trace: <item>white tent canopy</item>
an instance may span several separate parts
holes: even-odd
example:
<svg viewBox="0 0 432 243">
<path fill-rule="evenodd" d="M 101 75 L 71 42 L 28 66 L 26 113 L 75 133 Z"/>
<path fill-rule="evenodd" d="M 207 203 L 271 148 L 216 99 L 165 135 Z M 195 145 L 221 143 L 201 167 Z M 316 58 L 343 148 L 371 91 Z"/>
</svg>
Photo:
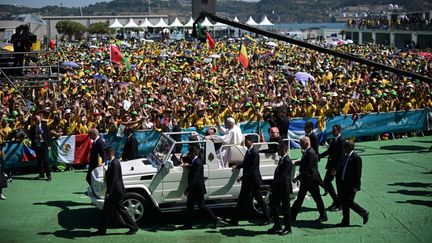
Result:
<svg viewBox="0 0 432 243">
<path fill-rule="evenodd" d="M 227 25 L 219 22 L 218 22 L 214 24 L 214 27 L 224 28 L 228 26 Z"/>
<path fill-rule="evenodd" d="M 252 17 L 253 16 L 250 16 L 246 23 L 248 25 L 254 26 L 258 25 Z"/>
<path fill-rule="evenodd" d="M 167 23 L 166 25 L 166 22 L 161 18 L 160 18 L 158 23 L 155 25 L 153 26 L 156 28 L 167 28 L 169 27 Z"/>
<path fill-rule="evenodd" d="M 264 16 L 263 20 L 258 24 L 261 26 L 273 26 L 274 24 L 270 22 L 266 16 Z"/>
<path fill-rule="evenodd" d="M 188 27 L 193 27 L 193 25 L 194 21 L 192 17 L 190 17 L 189 21 L 183 26 Z"/>
<path fill-rule="evenodd" d="M 183 27 L 183 24 L 179 21 L 177 17 L 176 17 L 173 23 L 170 24 L 170 27 Z"/>
<path fill-rule="evenodd" d="M 108 27 L 111 28 L 121 28 L 124 26 L 118 21 L 117 17 L 114 22 Z"/>
<path fill-rule="evenodd" d="M 139 26 L 134 22 L 132 18 L 130 18 L 128 23 L 123 27 L 126 28 L 138 28 Z"/>
<path fill-rule="evenodd" d="M 147 19 L 149 18 L 145 18 L 144 22 L 139 26 L 144 28 L 153 27 L 153 24 Z"/>
<path fill-rule="evenodd" d="M 206 27 L 212 27 L 213 25 L 208 19 L 206 16 L 203 22 L 201 22 L 201 26 Z"/>
<path fill-rule="evenodd" d="M 236 15 L 233 21 L 236 22 L 240 22 L 238 18 L 237 17 Z"/>
</svg>

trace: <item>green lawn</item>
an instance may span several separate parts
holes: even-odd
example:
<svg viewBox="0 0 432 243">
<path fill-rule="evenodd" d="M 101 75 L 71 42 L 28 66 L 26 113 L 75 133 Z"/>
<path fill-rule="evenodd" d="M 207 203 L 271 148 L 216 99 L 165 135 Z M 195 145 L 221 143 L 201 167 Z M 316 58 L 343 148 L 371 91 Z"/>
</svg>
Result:
<svg viewBox="0 0 432 243">
<path fill-rule="evenodd" d="M 7 197 L 7 201 L 0 201 L 0 242 L 60 242 L 74 240 L 93 242 L 109 241 L 114 242 L 238 242 L 360 242 L 430 242 L 432 237 L 432 153 L 426 152 L 432 144 L 432 136 L 387 141 L 358 143 L 356 149 L 363 157 L 363 166 L 362 189 L 357 195 L 356 201 L 370 212 L 370 219 L 367 225 L 362 225 L 362 218 L 353 212 L 351 214 L 351 228 L 335 228 L 335 224 L 341 221 L 341 212 L 328 212 L 329 221 L 319 224 L 311 222 L 319 216 L 312 199 L 305 200 L 302 211 L 293 225 L 293 234 L 285 237 L 265 234 L 268 227 L 255 226 L 256 220 L 240 222 L 239 227 L 223 226 L 217 229 L 211 229 L 198 225 L 197 229 L 185 231 L 175 229 L 181 225 L 184 213 L 155 214 L 136 235 L 128 236 L 123 234 L 128 229 L 108 229 L 108 236 L 92 236 L 91 232 L 96 231 L 100 212 L 91 205 L 89 199 L 83 194 L 86 190 L 85 171 L 80 170 L 70 172 L 54 173 L 52 182 L 32 180 L 35 174 L 17 176 L 4 192 Z M 229 215 L 231 210 L 217 210 L 216 214 Z M 327 195 L 323 200 L 327 207 L 332 202 Z M 321 174 L 323 175 L 325 160 L 320 163 Z M 296 158 L 300 157 L 298 149 L 292 157 Z M 197 220 L 202 223 L 206 221 Z M 198 214 L 196 218 L 201 218 Z"/>
</svg>

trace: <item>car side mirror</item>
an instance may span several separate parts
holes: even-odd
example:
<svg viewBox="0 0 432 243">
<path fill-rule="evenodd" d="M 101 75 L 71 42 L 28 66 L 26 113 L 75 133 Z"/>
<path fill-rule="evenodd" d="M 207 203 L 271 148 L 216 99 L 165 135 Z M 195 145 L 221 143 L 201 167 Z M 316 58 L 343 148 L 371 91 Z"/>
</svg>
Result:
<svg viewBox="0 0 432 243">
<path fill-rule="evenodd" d="M 172 169 L 173 167 L 174 169 L 174 165 L 173 161 L 169 160 L 164 163 L 165 164 L 165 168 L 168 170 Z"/>
</svg>

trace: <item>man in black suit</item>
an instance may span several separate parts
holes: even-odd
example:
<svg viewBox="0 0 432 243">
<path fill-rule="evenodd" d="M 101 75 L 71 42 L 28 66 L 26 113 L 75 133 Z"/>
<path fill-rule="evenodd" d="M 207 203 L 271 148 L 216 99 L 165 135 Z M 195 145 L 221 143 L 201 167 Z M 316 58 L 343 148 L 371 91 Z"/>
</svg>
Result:
<svg viewBox="0 0 432 243">
<path fill-rule="evenodd" d="M 39 176 L 35 179 L 41 179 L 45 178 L 45 173 L 47 178 L 46 180 L 49 181 L 51 180 L 51 176 L 50 169 L 48 163 L 48 157 L 50 142 L 50 133 L 46 124 L 41 122 L 41 117 L 37 114 L 34 118 L 35 125 L 31 126 L 29 133 L 29 137 L 31 140 L 32 148 L 36 151 L 37 163 L 39 171 Z"/>
<path fill-rule="evenodd" d="M 111 219 L 119 221 L 115 223 L 118 223 L 126 227 L 130 230 L 125 234 L 134 234 L 140 229 L 137 225 L 133 220 L 124 206 L 123 207 L 122 200 L 123 196 L 126 192 L 122 178 L 122 174 L 121 165 L 118 159 L 115 158 L 114 152 L 113 148 L 110 147 L 105 149 L 106 157 L 108 160 L 107 162 L 108 168 L 105 175 L 106 187 L 107 187 L 104 204 L 103 211 L 103 217 L 100 224 L 98 231 L 96 233 L 99 235 L 106 235 L 107 222 Z M 117 217 L 120 216 L 121 220 Z"/>
<path fill-rule="evenodd" d="M 189 149 L 188 157 L 191 161 L 188 163 L 182 163 L 181 166 L 185 168 L 189 168 L 188 177 L 188 186 L 184 193 L 185 196 L 187 196 L 187 215 L 185 224 L 180 229 L 192 229 L 192 215 L 195 203 L 198 205 L 199 209 L 206 212 L 206 213 L 212 221 L 215 228 L 220 221 L 220 218 L 214 215 L 212 211 L 207 207 L 205 203 L 204 196 L 206 193 L 206 189 L 204 179 L 204 170 L 203 161 L 199 155 L 199 146 L 190 146 L 193 144 L 190 144 Z"/>
<path fill-rule="evenodd" d="M 354 202 L 355 194 L 360 190 L 361 186 L 362 160 L 360 156 L 354 151 L 354 141 L 347 140 L 344 144 L 344 150 L 345 156 L 343 157 L 341 165 L 337 173 L 336 180 L 339 187 L 339 196 L 342 207 L 343 218 L 341 223 L 338 224 L 338 226 L 345 227 L 350 225 L 350 208 L 363 218 L 363 224 L 367 224 L 369 217 L 369 212 Z"/>
<path fill-rule="evenodd" d="M 105 163 L 105 157 L 104 152 L 105 146 L 105 142 L 100 138 L 98 130 L 95 128 L 91 128 L 89 131 L 89 136 L 93 141 L 93 143 L 90 152 L 90 158 L 88 170 L 86 178 L 86 180 L 90 186 L 91 184 L 91 174 L 93 170 L 99 166 L 99 157 L 101 157 L 101 161 Z"/>
<path fill-rule="evenodd" d="M 258 151 L 261 153 L 274 153 L 278 152 L 278 148 L 281 143 L 283 143 L 283 139 L 281 137 L 279 133 L 279 129 L 276 127 L 270 127 L 269 130 L 270 138 L 268 142 L 275 142 L 279 144 L 270 144 L 268 145 L 268 149 Z"/>
<path fill-rule="evenodd" d="M 286 139 L 288 136 L 288 131 L 290 123 L 290 120 L 287 114 L 288 107 L 285 104 L 277 109 L 277 116 L 275 120 L 275 124 L 279 130 L 280 136 L 282 139 Z"/>
<path fill-rule="evenodd" d="M 305 136 L 309 137 L 311 146 L 318 155 L 319 153 L 319 139 L 315 132 L 313 131 L 313 127 L 314 127 L 313 123 L 309 121 L 308 120 L 305 124 L 304 130 L 305 132 Z"/>
<path fill-rule="evenodd" d="M 285 143 L 280 143 L 278 150 L 278 154 L 281 156 L 277 167 L 275 170 L 273 181 L 271 185 L 271 193 L 269 205 L 270 209 L 270 213 L 273 219 L 274 225 L 268 232 L 273 234 L 278 233 L 281 235 L 286 235 L 291 233 L 291 229 L 290 222 L 291 224 L 290 199 L 290 194 L 292 190 L 292 185 L 291 172 L 293 165 L 291 160 L 287 154 L 288 149 L 288 145 Z M 282 203 L 282 210 L 284 217 L 284 222 L 285 226 L 283 230 L 280 224 L 279 219 L 279 207 Z"/>
<path fill-rule="evenodd" d="M 262 184 L 262 180 L 259 168 L 260 160 L 259 154 L 257 150 L 253 147 L 253 136 L 249 135 L 245 137 L 245 145 L 247 149 L 243 162 L 241 164 L 233 166 L 233 170 L 243 168 L 243 177 L 236 180 L 242 181 L 241 189 L 239 194 L 236 213 L 234 217 L 229 223 L 233 225 L 238 225 L 239 218 L 241 213 L 247 206 L 251 194 L 255 199 L 258 203 L 263 213 L 264 221 L 263 225 L 267 225 L 272 223 L 269 213 L 269 211 L 262 197 L 260 189 Z"/>
<path fill-rule="evenodd" d="M 124 132 L 127 137 L 127 140 L 124 145 L 123 149 L 123 153 L 122 160 L 124 161 L 136 159 L 138 158 L 138 144 L 137 140 L 133 134 L 133 130 L 130 128 L 126 128 Z"/>
<path fill-rule="evenodd" d="M 340 203 L 336 192 L 332 184 L 332 182 L 336 175 L 337 170 L 339 169 L 341 160 L 343 156 L 344 140 L 341 134 L 342 129 L 340 125 L 337 124 L 332 126 L 332 131 L 334 138 L 330 143 L 329 148 L 324 152 L 319 155 L 319 158 L 322 158 L 328 155 L 328 161 L 325 168 L 326 170 L 326 174 L 324 180 L 324 187 L 328 193 L 329 193 L 333 200 L 332 205 L 327 208 L 331 211 L 336 211 L 340 209 Z"/>
<path fill-rule="evenodd" d="M 300 181 L 300 186 L 297 198 L 292 207 L 292 221 L 295 221 L 303 202 L 307 192 L 309 191 L 311 195 L 317 206 L 320 215 L 316 222 L 320 222 L 327 221 L 327 215 L 325 209 L 319 190 L 319 184 L 321 180 L 319 173 L 317 164 L 318 156 L 310 145 L 310 139 L 307 137 L 302 137 L 300 140 L 300 144 L 303 151 L 303 155 L 300 161 L 300 170 L 299 168 L 300 175 L 297 177 Z"/>
</svg>

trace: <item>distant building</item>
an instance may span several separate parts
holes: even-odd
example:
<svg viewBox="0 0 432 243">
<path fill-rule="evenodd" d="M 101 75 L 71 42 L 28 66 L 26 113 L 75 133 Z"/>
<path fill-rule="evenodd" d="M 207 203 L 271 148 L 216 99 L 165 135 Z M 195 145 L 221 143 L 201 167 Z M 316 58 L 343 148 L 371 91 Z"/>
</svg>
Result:
<svg viewBox="0 0 432 243">
<path fill-rule="evenodd" d="M 209 13 L 214 14 L 216 13 L 216 0 L 193 0 L 192 3 L 192 17 L 195 19 L 199 16 L 202 11 L 205 11 Z"/>
</svg>

